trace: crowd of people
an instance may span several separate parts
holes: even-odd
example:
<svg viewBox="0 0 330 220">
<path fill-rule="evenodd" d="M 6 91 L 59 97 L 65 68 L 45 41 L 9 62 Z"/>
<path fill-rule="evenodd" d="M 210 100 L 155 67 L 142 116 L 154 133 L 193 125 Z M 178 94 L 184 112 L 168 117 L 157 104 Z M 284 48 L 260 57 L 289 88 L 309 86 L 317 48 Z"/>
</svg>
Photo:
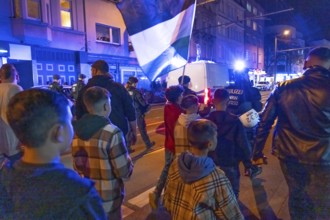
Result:
<svg viewBox="0 0 330 220">
<path fill-rule="evenodd" d="M 261 173 L 265 158 L 263 151 L 268 136 L 276 119 L 272 151 L 278 158 L 289 189 L 289 211 L 292 219 L 327 219 L 330 214 L 330 200 L 328 196 L 330 189 L 330 129 L 330 48 L 321 47 L 311 50 L 305 62 L 305 72 L 302 77 L 279 84 L 271 93 L 262 109 L 260 94 L 247 84 L 244 76 L 229 88 L 218 89 L 214 92 L 213 101 L 214 108 L 207 114 L 199 114 L 200 106 L 195 92 L 189 89 L 190 78 L 184 75 L 178 79 L 178 85 L 167 88 L 165 94 L 167 101 L 164 107 L 165 139 L 165 164 L 154 192 L 149 194 L 149 202 L 152 209 L 159 210 L 162 206 L 171 219 L 244 219 L 238 203 L 240 180 L 239 163 L 243 163 L 246 175 L 253 178 Z M 59 91 L 52 91 L 59 87 L 56 75 L 49 90 L 33 88 L 24 91 L 17 83 L 18 73 L 12 64 L 3 64 L 0 70 L 1 83 L 0 88 L 0 164 L 0 219 L 122 219 L 121 207 L 125 196 L 124 183 L 132 175 L 134 167 L 130 154 L 133 146 L 137 142 L 136 127 L 140 132 L 147 151 L 156 144 L 148 137 L 144 118 L 150 107 L 137 88 L 138 78 L 129 77 L 126 87 L 114 81 L 109 72 L 109 66 L 104 60 L 97 60 L 91 67 L 92 77 L 85 86 L 83 81 L 86 77 L 82 74 L 76 85 L 75 111 L 73 116 L 71 102 Z M 60 160 L 61 154 L 71 148 L 74 171 L 64 167 Z M 260 121 L 252 111 L 260 112 Z"/>
</svg>

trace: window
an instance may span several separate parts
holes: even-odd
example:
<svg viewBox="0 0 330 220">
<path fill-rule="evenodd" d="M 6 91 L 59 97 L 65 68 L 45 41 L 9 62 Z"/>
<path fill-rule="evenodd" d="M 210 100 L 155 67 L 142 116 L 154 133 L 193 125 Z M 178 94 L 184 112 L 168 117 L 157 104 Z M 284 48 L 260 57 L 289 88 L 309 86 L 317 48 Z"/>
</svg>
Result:
<svg viewBox="0 0 330 220">
<path fill-rule="evenodd" d="M 14 0 L 14 14 L 16 18 L 19 17 L 23 16 L 21 14 L 20 0 Z"/>
<path fill-rule="evenodd" d="M 44 84 L 43 80 L 43 76 L 42 75 L 38 75 L 38 85 L 43 85 Z"/>
<path fill-rule="evenodd" d="M 46 64 L 46 70 L 49 71 L 53 71 L 53 64 Z"/>
<path fill-rule="evenodd" d="M 114 44 L 120 45 L 120 28 L 112 27 L 100 24 L 96 24 L 96 40 L 102 42 L 106 42 Z"/>
<path fill-rule="evenodd" d="M 39 20 L 41 19 L 40 6 L 40 0 L 27 0 L 27 13 L 29 18 L 35 19 L 39 19 Z"/>
<path fill-rule="evenodd" d="M 252 10 L 252 9 L 251 5 L 248 1 L 246 7 L 249 12 L 253 11 Z"/>
<path fill-rule="evenodd" d="M 253 22 L 253 30 L 256 31 L 257 29 L 257 23 L 255 22 Z"/>
<path fill-rule="evenodd" d="M 74 72 L 75 70 L 75 69 L 74 65 L 68 65 L 68 71 L 70 72 Z"/>
<path fill-rule="evenodd" d="M 256 15 L 258 14 L 257 9 L 256 7 L 253 7 L 253 14 Z"/>
<path fill-rule="evenodd" d="M 65 65 L 58 65 L 58 71 L 61 72 L 65 72 Z"/>
<path fill-rule="evenodd" d="M 37 63 L 36 66 L 37 70 L 43 70 L 43 68 L 42 63 Z"/>
<path fill-rule="evenodd" d="M 72 15 L 71 11 L 72 9 L 71 0 L 60 0 L 60 7 L 61 25 L 63 27 L 70 28 L 72 27 L 71 16 Z"/>
<path fill-rule="evenodd" d="M 246 20 L 246 25 L 249 27 L 251 27 L 251 20 L 249 19 Z"/>
</svg>

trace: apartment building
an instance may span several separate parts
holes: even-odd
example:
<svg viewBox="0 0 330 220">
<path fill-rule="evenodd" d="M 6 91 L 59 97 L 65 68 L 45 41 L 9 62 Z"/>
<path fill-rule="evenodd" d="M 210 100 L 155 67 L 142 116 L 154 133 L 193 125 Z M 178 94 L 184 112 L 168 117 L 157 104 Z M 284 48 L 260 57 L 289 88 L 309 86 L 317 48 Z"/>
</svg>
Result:
<svg viewBox="0 0 330 220">
<path fill-rule="evenodd" d="M 123 81 L 125 74 L 142 74 L 137 62 L 135 55 L 129 49 L 128 37 L 124 23 L 119 12 L 116 7 L 114 2 L 110 1 L 96 0 L 2 0 L 0 10 L 0 64 L 7 63 L 14 63 L 20 73 L 22 88 L 28 88 L 39 85 L 44 85 L 51 82 L 53 74 L 60 74 L 62 83 L 70 85 L 76 81 L 78 73 L 83 73 L 90 77 L 90 67 L 91 63 L 98 59 L 105 59 L 109 64 L 116 80 Z"/>
<path fill-rule="evenodd" d="M 242 20 L 244 19 L 244 8 L 238 4 L 233 0 L 216 0 L 218 1 L 213 1 L 203 4 L 203 2 L 197 5 L 193 32 L 190 50 L 190 60 L 210 60 L 219 63 L 223 63 L 232 68 L 234 67 L 234 62 L 239 59 L 244 59 L 244 25 Z"/>
</svg>

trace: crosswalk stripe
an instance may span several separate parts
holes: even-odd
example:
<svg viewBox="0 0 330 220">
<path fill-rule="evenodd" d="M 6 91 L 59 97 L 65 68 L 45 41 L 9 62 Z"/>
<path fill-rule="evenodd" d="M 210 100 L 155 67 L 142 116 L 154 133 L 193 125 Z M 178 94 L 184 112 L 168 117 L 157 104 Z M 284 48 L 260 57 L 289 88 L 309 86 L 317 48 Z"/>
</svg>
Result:
<svg viewBox="0 0 330 220">
<path fill-rule="evenodd" d="M 147 190 L 135 197 L 127 201 L 131 204 L 139 207 L 140 208 L 141 208 L 148 204 L 149 202 L 149 193 L 153 192 L 155 188 L 156 187 L 153 187 Z"/>
<path fill-rule="evenodd" d="M 133 213 L 135 211 L 123 205 L 122 206 L 122 217 L 124 218 Z"/>
</svg>

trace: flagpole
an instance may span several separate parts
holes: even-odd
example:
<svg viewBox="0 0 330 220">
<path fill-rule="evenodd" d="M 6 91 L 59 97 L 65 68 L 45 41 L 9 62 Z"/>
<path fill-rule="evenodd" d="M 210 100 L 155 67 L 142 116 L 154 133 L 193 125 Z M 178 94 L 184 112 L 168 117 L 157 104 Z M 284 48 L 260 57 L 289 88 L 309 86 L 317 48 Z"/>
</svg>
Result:
<svg viewBox="0 0 330 220">
<path fill-rule="evenodd" d="M 184 85 L 183 84 L 184 77 L 183 77 L 185 74 L 185 69 L 186 65 L 189 61 L 190 53 L 190 46 L 192 33 L 194 21 L 195 20 L 196 6 L 197 8 L 196 4 L 196 0 L 195 1 L 194 5 L 194 9 L 193 18 L 195 19 L 192 19 L 191 31 L 189 37 L 188 51 L 187 58 L 187 63 L 183 66 L 183 70 L 181 80 L 180 85 Z"/>
</svg>

